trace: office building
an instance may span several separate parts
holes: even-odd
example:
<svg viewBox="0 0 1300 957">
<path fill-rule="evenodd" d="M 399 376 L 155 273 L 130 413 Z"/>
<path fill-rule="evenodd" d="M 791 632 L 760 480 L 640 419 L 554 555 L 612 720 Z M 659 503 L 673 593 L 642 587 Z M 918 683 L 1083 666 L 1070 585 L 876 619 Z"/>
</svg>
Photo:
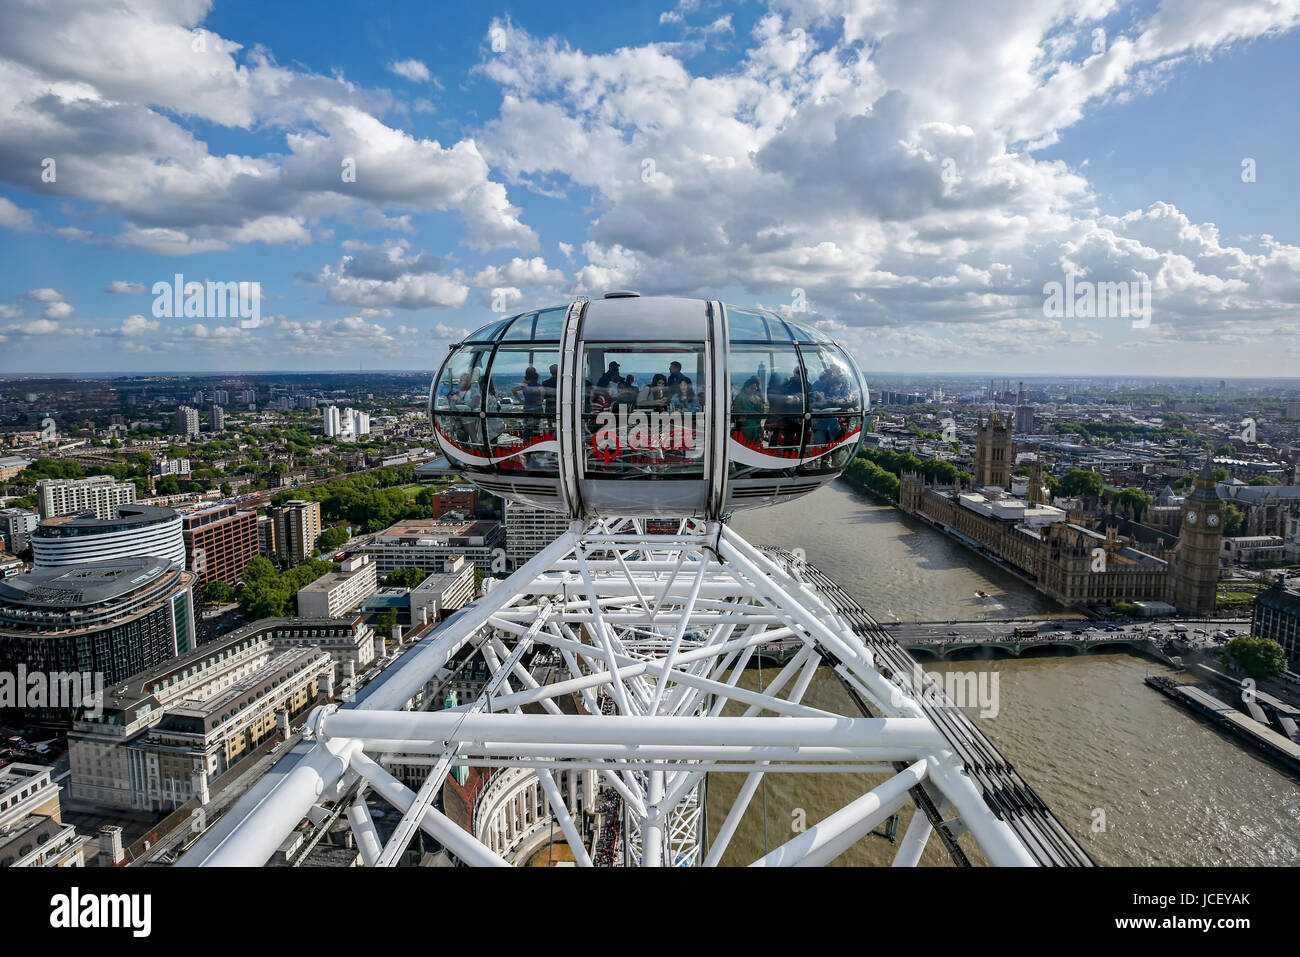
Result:
<svg viewBox="0 0 1300 957">
<path fill-rule="evenodd" d="M 194 644 L 193 575 L 167 560 L 151 557 L 133 557 L 69 567 L 41 568 L 0 581 L 0 668 L 15 674 L 20 666 L 28 672 L 100 674 L 106 684 L 115 683 L 191 650 Z M 62 709 L 50 709 L 52 713 L 31 715 L 39 720 L 67 718 Z"/>
<path fill-rule="evenodd" d="M 275 557 L 286 564 L 299 564 L 310 558 L 322 531 L 321 522 L 320 503 L 312 501 L 292 500 L 280 506 L 267 508 L 267 517 L 276 525 L 269 535 Z"/>
<path fill-rule="evenodd" d="M 60 795 L 62 788 L 53 781 L 54 767 L 13 762 L 0 770 L 0 867 L 84 867 L 84 839 L 77 835 L 74 826 L 62 823 Z"/>
<path fill-rule="evenodd" d="M 357 607 L 374 593 L 377 587 L 376 565 L 367 555 L 360 555 L 343 562 L 337 572 L 328 573 L 300 589 L 297 594 L 298 612 L 302 617 L 337 618 L 347 611 Z"/>
<path fill-rule="evenodd" d="M 136 497 L 135 485 L 130 482 L 119 482 L 111 476 L 96 476 L 85 479 L 45 479 L 37 482 L 38 511 L 41 518 L 48 518 L 90 510 L 102 519 L 114 516 L 117 506 L 133 503 Z"/>
<path fill-rule="evenodd" d="M 69 732 L 70 800 L 99 807 L 117 807 L 157 812 L 170 810 L 195 797 L 207 798 L 211 782 L 242 757 L 276 733 L 277 714 L 300 715 L 317 701 L 321 678 L 334 672 L 334 658 L 319 646 L 276 637 L 285 620 L 267 619 L 241 629 L 174 660 L 108 687 L 101 713 L 78 713 Z M 330 629 L 355 633 L 351 622 L 329 622 Z"/>
<path fill-rule="evenodd" d="M 181 516 L 171 508 L 147 505 L 119 505 L 111 517 L 102 519 L 90 512 L 60 516 L 42 521 L 30 534 L 34 565 L 38 567 L 66 566 L 136 556 L 156 556 L 186 568 L 186 554 Z"/>
<path fill-rule="evenodd" d="M 506 553 L 510 563 L 510 570 L 517 569 L 568 529 L 571 520 L 562 513 L 530 507 L 507 499 L 504 506 L 505 518 Z"/>
<path fill-rule="evenodd" d="M 476 505 L 476 494 L 474 486 L 467 484 L 457 484 L 437 492 L 433 495 L 433 518 L 440 518 L 449 512 L 458 511 L 469 517 L 473 517 Z"/>
<path fill-rule="evenodd" d="M 192 407 L 183 405 L 178 408 L 175 414 L 174 427 L 175 433 L 185 436 L 197 436 L 199 432 L 199 415 L 198 410 Z"/>
<path fill-rule="evenodd" d="M 1281 645 L 1287 658 L 1288 670 L 1300 672 L 1300 576 L 1278 580 L 1255 599 L 1252 614 L 1251 633 L 1254 637 L 1270 639 Z"/>
<path fill-rule="evenodd" d="M 381 577 L 400 568 L 416 567 L 428 570 L 442 567 L 445 562 L 463 554 L 479 569 L 491 573 L 494 561 L 504 557 L 505 534 L 501 523 L 494 521 L 462 521 L 456 513 L 443 519 L 423 519 L 400 522 L 372 537 L 370 542 L 360 547 L 359 552 L 372 556 Z"/>
<path fill-rule="evenodd" d="M 280 648 L 317 647 L 327 652 L 343 672 L 361 673 L 375 658 L 374 630 L 359 613 L 335 618 L 298 617 L 261 619 L 230 635 L 268 635 Z"/>
<path fill-rule="evenodd" d="M 3 538 L 5 549 L 12 553 L 23 551 L 28 547 L 30 533 L 36 528 L 39 520 L 38 514 L 31 510 L 13 507 L 0 509 L 0 534 Z"/>
<path fill-rule="evenodd" d="M 197 574 L 203 583 L 218 581 L 233 585 L 238 581 L 248 563 L 259 554 L 258 517 L 254 512 L 239 510 L 237 506 L 227 504 L 190 512 L 183 515 L 182 533 L 189 568 Z"/>
<path fill-rule="evenodd" d="M 410 616 L 408 624 L 417 625 L 438 621 L 472 601 L 475 588 L 475 569 L 473 563 L 462 555 L 444 562 L 440 569 L 410 590 L 409 599 Z"/>
<path fill-rule="evenodd" d="M 1034 407 L 1027 404 L 1018 404 L 1014 410 L 1014 432 L 1018 434 L 1033 434 L 1035 425 Z"/>
</svg>

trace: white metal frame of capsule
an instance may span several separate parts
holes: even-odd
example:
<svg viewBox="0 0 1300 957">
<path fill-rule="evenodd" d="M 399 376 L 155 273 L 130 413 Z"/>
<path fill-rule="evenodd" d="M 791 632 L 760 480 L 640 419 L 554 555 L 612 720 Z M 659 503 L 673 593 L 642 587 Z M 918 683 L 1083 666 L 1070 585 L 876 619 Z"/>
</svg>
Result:
<svg viewBox="0 0 1300 957">
<path fill-rule="evenodd" d="M 589 524 L 574 520 L 567 532 L 390 667 L 390 674 L 356 701 L 317 708 L 309 722 L 311 733 L 179 860 L 185 866 L 261 866 L 321 801 L 350 801 L 347 817 L 366 865 L 391 866 L 400 860 L 418 827 L 467 865 L 495 866 L 516 863 L 438 811 L 437 798 L 452 765 L 529 769 L 536 774 L 557 829 L 580 867 L 594 864 L 580 822 L 570 813 L 552 777 L 558 772 L 592 771 L 619 796 L 627 814 L 625 863 L 649 866 L 734 864 L 733 838 L 744 816 L 761 814 L 757 795 L 767 774 L 866 775 L 863 792 L 821 821 L 768 847 L 749 864 L 760 866 L 818 866 L 840 857 L 924 790 L 949 834 L 974 843 L 993 865 L 1033 865 L 1037 860 L 1014 829 L 994 813 L 920 702 L 920 690 L 885 678 L 865 643 L 801 575 L 798 565 L 781 564 L 720 523 L 682 520 L 673 534 L 648 534 L 641 520 L 607 518 Z M 437 695 L 454 655 L 477 647 L 490 669 L 487 690 L 477 702 L 431 712 L 406 710 L 416 694 Z M 803 698 L 819 666 L 833 667 L 876 715 L 867 718 L 847 701 L 841 711 L 810 705 Z M 702 832 L 699 810 L 708 800 L 701 786 L 716 774 L 738 774 L 744 779 L 730 805 L 707 804 L 724 818 L 710 842 Z M 930 818 L 917 809 L 895 851 L 894 865 L 917 865 L 935 829 Z M 764 669 L 757 689 L 740 681 L 753 657 L 776 643 L 794 651 L 784 666 Z M 532 649 L 549 649 L 566 663 L 558 676 L 542 684 L 520 662 Z M 381 846 L 366 796 L 389 803 L 402 817 L 390 840 Z M 400 783 L 385 765 L 423 761 L 431 768 L 418 793 Z M 613 714 L 602 714 L 602 701 L 613 701 Z"/>
<path fill-rule="evenodd" d="M 605 515 L 716 519 L 729 512 L 779 503 L 811 492 L 840 473 L 859 447 L 870 394 L 852 358 L 818 330 L 791 317 L 704 300 L 612 293 L 604 298 L 518 314 L 484 326 L 453 347 L 430 387 L 429 410 L 438 449 L 470 480 L 491 493 L 586 520 Z M 661 374 L 667 383 L 667 395 L 655 385 Z"/>
</svg>

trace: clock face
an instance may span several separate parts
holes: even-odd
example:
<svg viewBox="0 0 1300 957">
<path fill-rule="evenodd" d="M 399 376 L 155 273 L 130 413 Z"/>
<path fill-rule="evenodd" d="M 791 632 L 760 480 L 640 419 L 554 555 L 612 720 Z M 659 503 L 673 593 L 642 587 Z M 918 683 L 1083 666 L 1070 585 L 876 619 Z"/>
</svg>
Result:
<svg viewBox="0 0 1300 957">
<path fill-rule="evenodd" d="M 1219 523 L 1220 518 L 1218 514 L 1210 514 L 1207 518 L 1207 525 L 1210 527 L 1216 527 Z"/>
<path fill-rule="evenodd" d="M 1193 510 L 1188 512 L 1186 518 L 1189 524 L 1196 524 L 1198 517 L 1197 513 Z"/>
</svg>

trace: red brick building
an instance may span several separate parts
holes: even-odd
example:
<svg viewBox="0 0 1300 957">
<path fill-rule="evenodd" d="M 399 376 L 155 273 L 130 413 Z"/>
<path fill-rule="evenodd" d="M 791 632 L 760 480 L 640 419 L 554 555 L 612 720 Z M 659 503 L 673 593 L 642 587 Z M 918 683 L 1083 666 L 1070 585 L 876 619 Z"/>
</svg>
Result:
<svg viewBox="0 0 1300 957">
<path fill-rule="evenodd" d="M 476 500 L 475 491 L 472 485 L 455 485 L 434 494 L 433 499 L 433 518 L 439 518 L 447 512 L 456 511 L 463 511 L 468 518 L 473 518 Z"/>
<path fill-rule="evenodd" d="M 183 535 L 189 568 L 197 574 L 203 583 L 220 581 L 234 585 L 251 559 L 259 554 L 259 544 L 256 512 L 239 511 L 235 505 L 222 505 L 186 514 L 183 520 Z M 196 558 L 200 549 L 202 558 Z"/>
</svg>

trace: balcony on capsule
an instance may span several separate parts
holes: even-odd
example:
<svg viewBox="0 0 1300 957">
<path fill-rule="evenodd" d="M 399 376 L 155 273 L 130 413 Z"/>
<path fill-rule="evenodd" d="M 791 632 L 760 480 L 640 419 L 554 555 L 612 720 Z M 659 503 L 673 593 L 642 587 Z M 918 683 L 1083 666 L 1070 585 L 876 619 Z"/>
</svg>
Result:
<svg viewBox="0 0 1300 957">
<path fill-rule="evenodd" d="M 806 494 L 836 477 L 851 461 L 861 441 L 868 393 L 859 370 L 845 351 L 813 327 L 769 311 L 727 305 L 715 300 L 651 297 L 625 292 L 515 315 L 484 326 L 453 346 L 431 386 L 429 406 L 436 442 L 450 463 L 484 491 L 579 518 L 605 516 L 717 518 L 728 512 L 778 503 Z"/>
</svg>

